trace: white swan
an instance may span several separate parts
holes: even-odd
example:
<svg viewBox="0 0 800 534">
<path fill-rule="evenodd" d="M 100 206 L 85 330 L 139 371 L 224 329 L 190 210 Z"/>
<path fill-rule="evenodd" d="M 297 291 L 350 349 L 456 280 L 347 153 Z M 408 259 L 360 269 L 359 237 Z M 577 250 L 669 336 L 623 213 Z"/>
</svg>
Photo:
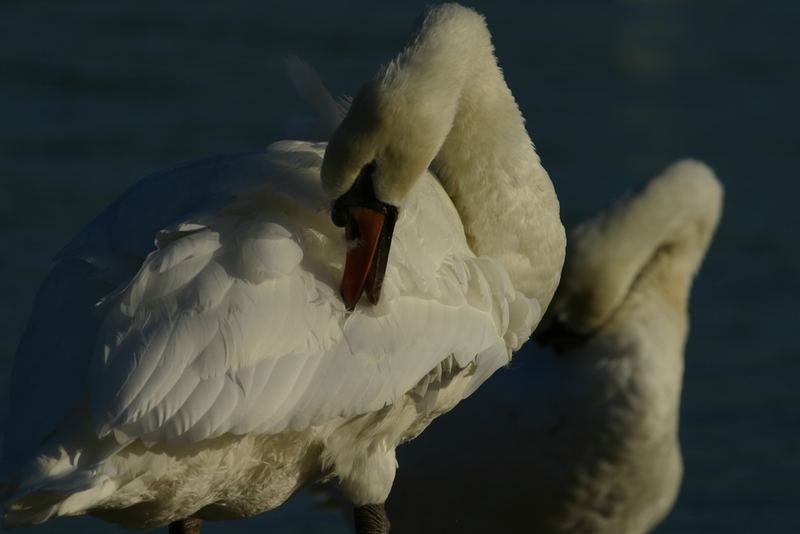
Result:
<svg viewBox="0 0 800 534">
<path fill-rule="evenodd" d="M 395 446 L 416 436 L 436 417 L 470 394 L 528 338 L 555 291 L 563 261 L 565 243 L 555 193 L 525 130 L 520 113 L 496 63 L 483 17 L 455 4 L 429 9 L 405 50 L 360 92 L 329 145 L 295 141 L 276 142 L 265 153 L 216 158 L 172 169 L 144 179 L 104 211 L 65 248 L 38 293 L 34 311 L 19 348 L 11 386 L 11 409 L 0 467 L 5 526 L 29 525 L 57 516 L 91 514 L 129 527 L 146 528 L 172 523 L 175 532 L 197 532 L 199 520 L 247 516 L 272 509 L 306 484 L 335 476 L 356 507 L 361 532 L 386 531 L 382 505 L 395 478 Z M 346 250 L 342 231 L 331 224 L 331 198 L 336 198 L 333 217 L 345 224 L 352 243 Z M 363 290 L 374 304 L 358 302 Z"/>
<path fill-rule="evenodd" d="M 721 212 L 722 188 L 708 166 L 689 160 L 674 164 L 632 196 L 576 228 L 568 237 L 568 252 L 562 280 L 537 336 L 557 348 L 514 359 L 510 371 L 496 377 L 473 399 L 443 419 L 413 447 L 399 452 L 403 464 L 388 504 L 394 522 L 403 532 L 518 532 L 632 534 L 647 532 L 665 517 L 674 502 L 683 472 L 677 431 L 684 348 L 688 326 L 687 307 L 691 282 L 709 245 Z M 458 506 L 457 517 L 445 517 L 436 511 Z M 433 450 L 442 451 L 427 458 L 423 452 Z"/>
</svg>

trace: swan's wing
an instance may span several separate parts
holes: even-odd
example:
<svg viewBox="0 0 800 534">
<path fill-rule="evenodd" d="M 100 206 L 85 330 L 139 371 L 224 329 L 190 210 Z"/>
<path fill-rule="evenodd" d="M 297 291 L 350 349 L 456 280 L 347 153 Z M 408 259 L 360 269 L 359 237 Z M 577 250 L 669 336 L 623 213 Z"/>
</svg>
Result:
<svg viewBox="0 0 800 534">
<path fill-rule="evenodd" d="M 173 219 L 157 233 L 156 246 L 135 241 L 149 230 L 135 225 L 136 210 L 122 201 L 85 233 L 62 256 L 61 262 L 81 261 L 103 274 L 122 256 L 146 255 L 136 272 L 93 307 L 94 322 L 80 337 L 95 344 L 91 362 L 71 361 L 75 345 L 60 353 L 26 351 L 42 367 L 58 362 L 65 374 L 50 381 L 76 384 L 75 398 L 87 399 L 95 436 L 113 435 L 123 443 L 138 436 L 148 442 L 180 440 L 196 441 L 227 433 L 275 433 L 287 428 L 300 429 L 335 418 L 369 412 L 396 401 L 451 354 L 460 366 L 474 365 L 472 390 L 509 358 L 509 352 L 524 342 L 538 319 L 536 306 L 514 290 L 504 270 L 493 260 L 471 256 L 453 207 L 434 179 L 424 180 L 398 222 L 381 303 L 346 313 L 337 294 L 344 252 L 341 230 L 332 227 L 317 177 L 322 150 L 300 142 L 275 145 L 268 157 L 245 156 L 240 167 L 256 169 L 262 178 L 241 179 L 235 187 L 223 177 L 241 168 L 231 159 L 228 170 L 211 170 L 218 162 L 194 167 L 185 181 L 206 188 L 207 202 L 182 203 L 176 211 L 152 207 L 151 219 Z M 48 404 L 62 402 L 40 385 L 41 398 L 21 408 L 31 418 L 48 411 Z M 32 444 L 65 423 L 61 419 L 18 441 Z M 40 380 L 35 368 L 22 366 L 14 382 L 23 383 Z M 113 284 L 109 283 L 87 299 L 92 300 Z M 172 183 L 174 176 L 162 176 L 162 185 Z M 127 199 L 143 195 L 134 188 Z M 51 303 L 43 300 L 36 308 L 47 308 Z"/>
<path fill-rule="evenodd" d="M 89 381 L 92 410 L 98 436 L 115 432 L 119 440 L 140 437 L 149 442 L 206 440 L 222 434 L 275 433 L 288 428 L 301 429 L 336 418 L 367 413 L 392 403 L 413 388 L 424 376 L 451 355 L 462 368 L 475 361 L 474 388 L 509 359 L 509 351 L 524 341 L 538 317 L 529 301 L 515 291 L 504 270 L 491 260 L 470 255 L 455 214 L 411 203 L 398 224 L 381 304 L 346 313 L 336 291 L 344 258 L 341 231 L 331 226 L 328 213 L 312 211 L 273 190 L 263 190 L 212 216 L 182 223 L 159 234 L 159 248 L 150 254 L 128 287 L 102 305 L 108 307 Z M 417 196 L 426 203 L 443 201 L 430 181 Z"/>
<path fill-rule="evenodd" d="M 119 198 L 78 234 L 57 256 L 52 269 L 39 289 L 27 327 L 18 347 L 10 387 L 10 403 L 3 445 L 3 471 L 18 464 L 20 459 L 30 455 L 58 430 L 77 403 L 86 399 L 88 367 L 103 319 L 102 310 L 95 306 L 102 299 L 127 283 L 135 276 L 148 254 L 155 249 L 154 238 L 160 230 L 197 214 L 216 211 L 268 183 L 312 207 L 320 207 L 328 202 L 319 188 L 307 185 L 318 182 L 318 169 L 325 145 L 295 143 L 288 146 L 270 147 L 266 152 L 212 158 L 161 171 L 142 180 Z"/>
</svg>

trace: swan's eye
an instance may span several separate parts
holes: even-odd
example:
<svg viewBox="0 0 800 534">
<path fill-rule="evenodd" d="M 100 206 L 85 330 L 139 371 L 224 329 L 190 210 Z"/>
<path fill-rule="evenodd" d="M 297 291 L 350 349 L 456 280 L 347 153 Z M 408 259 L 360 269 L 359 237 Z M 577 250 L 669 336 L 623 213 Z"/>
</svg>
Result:
<svg viewBox="0 0 800 534">
<path fill-rule="evenodd" d="M 371 181 L 375 171 L 377 164 L 375 160 L 372 160 L 363 167 L 359 175 L 359 178 L 363 177 L 367 178 Z"/>
</svg>

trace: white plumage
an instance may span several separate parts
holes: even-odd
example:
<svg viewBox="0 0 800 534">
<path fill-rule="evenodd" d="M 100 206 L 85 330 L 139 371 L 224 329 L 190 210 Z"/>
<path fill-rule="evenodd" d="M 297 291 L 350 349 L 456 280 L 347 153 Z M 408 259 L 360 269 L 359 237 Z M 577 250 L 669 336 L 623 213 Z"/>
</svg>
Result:
<svg viewBox="0 0 800 534">
<path fill-rule="evenodd" d="M 488 102 L 502 108 L 493 127 L 508 126 L 506 138 L 482 137 L 473 128 L 486 110 L 474 99 L 465 111 L 449 105 L 442 139 L 429 147 L 389 120 L 370 143 L 400 141 L 417 164 L 420 151 L 437 157 L 438 180 L 422 166 L 417 175 L 392 175 L 392 162 L 407 171 L 403 158 L 374 155 L 382 174 L 375 178 L 376 191 L 388 186 L 400 208 L 380 302 L 346 311 L 338 292 L 346 248 L 343 231 L 331 223 L 329 194 L 339 178 L 329 167 L 327 182 L 319 181 L 323 159 L 352 151 L 346 136 L 361 133 L 353 124 L 369 112 L 357 97 L 339 136 L 336 154 L 321 143 L 282 141 L 262 153 L 214 158 L 158 173 L 141 181 L 87 226 L 61 254 L 39 292 L 29 325 L 20 345 L 12 383 L 12 403 L 1 467 L 7 527 L 35 523 L 57 516 L 90 513 L 131 527 L 148 528 L 191 516 L 214 519 L 251 515 L 276 507 L 301 486 L 335 475 L 356 505 L 384 502 L 397 468 L 393 450 L 477 388 L 527 340 L 554 291 L 563 258 L 564 240 L 553 189 L 522 127 L 522 118 L 496 66 L 482 17 L 453 4 L 431 10 L 413 43 L 383 74 L 384 94 L 410 106 L 392 91 L 400 79 L 412 91 L 420 65 L 440 65 L 440 54 L 462 53 L 455 45 L 468 37 L 476 42 L 487 83 L 499 85 L 501 98 Z M 513 227 L 532 232 L 518 253 L 519 236 L 502 236 Z M 451 199 L 455 178 L 462 179 L 455 205 Z M 458 149 L 458 142 L 471 144 L 471 156 Z M 498 163 L 496 150 L 515 157 Z"/>
<path fill-rule="evenodd" d="M 59 488 L 67 494 L 91 491 L 99 484 L 110 483 L 116 490 L 140 477 L 152 477 L 144 446 L 138 470 L 119 476 L 119 456 L 103 457 L 136 442 L 175 448 L 228 435 L 273 435 L 306 429 L 376 411 L 398 402 L 431 371 L 451 357 L 458 372 L 469 366 L 459 396 L 468 394 L 501 365 L 526 340 L 540 316 L 539 304 L 515 290 L 503 268 L 492 258 L 476 258 L 467 245 L 458 215 L 442 188 L 431 176 L 422 179 L 409 197 L 397 225 L 381 303 L 346 313 L 336 292 L 345 248 L 341 229 L 332 225 L 317 175 L 325 145 L 283 141 L 270 147 L 267 152 L 199 163 L 147 178 L 82 232 L 62 254 L 49 280 L 57 278 L 78 263 L 86 270 L 81 279 L 71 275 L 77 293 L 99 280 L 121 289 L 103 297 L 94 310 L 75 315 L 65 310 L 54 317 L 38 304 L 31 322 L 49 333 L 41 339 L 30 328 L 20 351 L 14 384 L 38 384 L 35 395 L 15 393 L 4 458 L 11 466 L 33 460 L 32 447 L 42 454 L 57 454 L 39 444 L 56 430 L 55 447 L 76 441 L 82 457 L 58 468 Z M 189 174 L 194 187 L 212 191 L 226 187 L 229 200 L 215 210 L 156 214 L 174 222 L 157 232 L 156 247 L 117 246 L 112 234 L 117 227 L 140 229 L 125 216 L 142 213 L 140 190 L 164 199 L 179 197 Z M 80 431 L 37 419 L 54 402 L 67 402 L 47 391 L 57 383 L 72 389 L 85 382 L 87 390 L 72 399 L 81 405 L 75 417 L 92 423 Z M 20 489 L 48 487 L 54 475 L 37 464 L 24 472 Z M 95 340 L 68 336 L 77 331 L 96 335 L 96 347 L 82 368 L 74 358 Z M 142 265 L 131 279 L 111 268 L 121 260 L 138 262 Z M 46 283 L 37 300 L 42 304 L 68 297 L 60 284 L 51 295 Z M 89 499 L 77 509 L 59 507 L 46 513 L 76 513 L 104 505 Z M 291 174 L 301 195 L 288 196 L 281 172 Z M 23 504 L 12 506 L 6 518 L 25 517 Z M 174 474 L 191 486 L 191 470 Z M 438 402 L 426 391 L 425 402 L 436 411 Z M 101 452 L 84 451 L 91 440 Z M 241 182 L 238 190 L 231 190 L 233 176 Z M 45 373 L 48 365 L 61 370 L 58 374 Z M 96 330 L 87 321 L 99 317 Z"/>
</svg>

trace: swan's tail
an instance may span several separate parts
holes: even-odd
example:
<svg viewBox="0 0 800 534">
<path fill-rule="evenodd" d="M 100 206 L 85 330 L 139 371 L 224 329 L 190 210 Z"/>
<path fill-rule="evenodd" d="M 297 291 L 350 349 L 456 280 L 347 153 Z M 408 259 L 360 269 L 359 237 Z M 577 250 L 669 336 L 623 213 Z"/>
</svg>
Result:
<svg viewBox="0 0 800 534">
<path fill-rule="evenodd" d="M 3 465 L 0 469 L 0 516 L 5 529 L 38 524 L 58 516 L 80 515 L 97 506 L 115 491 L 117 485 L 107 474 L 103 465 L 97 458 L 106 458 L 121 447 L 113 440 L 101 440 L 91 451 L 69 452 L 63 447 L 36 455 L 34 459 L 17 463 L 8 458 L 3 458 Z"/>
<path fill-rule="evenodd" d="M 2 503 L 2 523 L 4 529 L 30 526 L 42 523 L 54 517 L 80 515 L 85 513 L 112 494 L 115 489 L 114 482 L 103 476 L 101 481 L 95 480 L 83 489 L 74 488 L 70 491 L 54 490 L 49 488 L 27 493 L 20 497 L 12 497 L 9 501 Z"/>
<path fill-rule="evenodd" d="M 12 480 L 0 483 L 0 512 L 4 529 L 36 525 L 54 517 L 84 514 L 114 492 L 114 483 L 105 476 L 89 476 L 85 472 L 83 477 L 72 474 L 62 477 L 49 473 L 37 473 L 38 482 L 28 483 L 17 483 Z"/>
</svg>

